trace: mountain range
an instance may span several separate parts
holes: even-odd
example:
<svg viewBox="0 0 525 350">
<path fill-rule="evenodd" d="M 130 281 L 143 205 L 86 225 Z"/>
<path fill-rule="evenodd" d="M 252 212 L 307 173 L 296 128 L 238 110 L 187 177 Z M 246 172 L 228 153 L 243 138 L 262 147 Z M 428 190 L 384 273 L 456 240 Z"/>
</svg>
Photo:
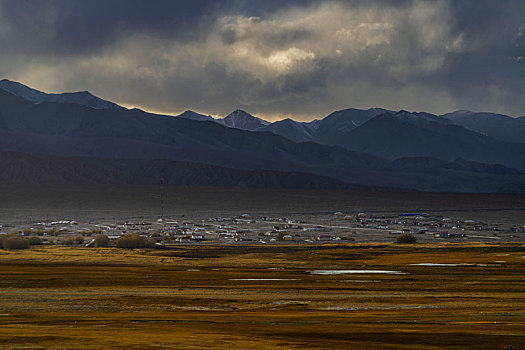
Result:
<svg viewBox="0 0 525 350">
<path fill-rule="evenodd" d="M 492 137 L 504 141 L 521 143 L 525 142 L 525 116 L 514 118 L 505 115 L 492 113 L 480 112 L 474 112 L 463 110 L 442 115 L 444 117 L 450 119 L 456 124 Z"/>
<path fill-rule="evenodd" d="M 462 111 L 443 116 L 403 111 L 392 111 L 376 108 L 366 110 L 348 109 L 334 112 L 324 118 L 310 122 L 299 122 L 287 119 L 271 123 L 240 110 L 220 119 L 190 111 L 174 116 L 152 114 L 136 109 L 127 109 L 87 93 L 46 94 L 14 82 L 2 80 L 0 84 L 0 176 L 0 182 L 21 181 L 36 183 L 43 181 L 61 183 L 69 181 L 107 183 L 154 183 L 161 178 L 170 178 L 171 184 L 303 188 L 327 188 L 477 192 L 525 192 L 525 139 L 519 139 L 518 127 L 510 128 L 516 133 L 505 133 L 505 128 L 495 129 L 486 126 L 502 115 L 484 113 L 479 125 L 475 123 L 476 113 Z M 521 123 L 522 118 L 512 119 L 511 123 Z M 93 172 L 82 172 L 89 165 Z"/>
<path fill-rule="evenodd" d="M 492 113 L 478 113 L 466 111 L 459 111 L 439 116 L 427 113 L 400 111 L 396 112 L 377 108 L 362 110 L 352 108 L 334 112 L 322 119 L 309 122 L 299 122 L 288 118 L 272 123 L 266 122 L 245 112 L 237 110 L 223 119 L 213 119 L 210 115 L 207 120 L 245 130 L 260 132 L 268 131 L 287 138 L 295 142 L 306 142 L 310 141 L 331 146 L 339 146 L 348 150 L 371 154 L 385 159 L 392 160 L 403 157 L 430 157 L 452 161 L 458 158 L 462 158 L 485 163 L 500 163 L 513 167 L 524 169 L 525 117 L 516 118 Z M 232 120 L 238 116 L 242 116 L 242 121 L 227 124 L 222 121 L 226 119 Z M 179 116 L 185 118 L 185 113 Z"/>
<path fill-rule="evenodd" d="M 68 103 L 76 104 L 90 107 L 98 109 L 118 109 L 122 107 L 112 102 L 104 100 L 91 94 L 90 92 L 86 91 L 67 93 L 51 94 L 45 93 L 29 87 L 18 82 L 11 81 L 6 79 L 0 80 L 0 89 L 21 97 L 29 101 L 37 103 L 47 102 Z"/>
</svg>

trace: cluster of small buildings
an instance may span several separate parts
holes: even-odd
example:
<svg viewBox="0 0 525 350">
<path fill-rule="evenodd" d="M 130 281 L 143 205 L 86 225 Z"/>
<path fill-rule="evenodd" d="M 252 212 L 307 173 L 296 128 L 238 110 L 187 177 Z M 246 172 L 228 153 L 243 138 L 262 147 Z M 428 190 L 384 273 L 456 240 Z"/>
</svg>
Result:
<svg viewBox="0 0 525 350">
<path fill-rule="evenodd" d="M 302 221 L 286 218 L 274 218 L 266 216 L 256 216 L 245 213 L 231 217 L 216 217 L 198 220 L 159 219 L 154 221 L 123 221 L 94 223 L 81 223 L 71 220 L 41 221 L 25 225 L 15 225 L 11 223 L 0 223 L 0 234 L 6 234 L 15 231 L 25 236 L 40 236 L 45 244 L 59 244 L 71 237 L 86 237 L 84 245 L 93 244 L 93 237 L 100 234 L 107 235 L 111 242 L 127 234 L 133 233 L 153 239 L 157 244 L 166 246 L 183 243 L 230 242 L 259 242 L 263 243 L 284 242 L 328 242 L 342 240 L 354 240 L 353 236 L 363 240 L 381 239 L 385 241 L 393 241 L 388 235 L 409 234 L 425 235 L 425 239 L 483 238 L 488 235 L 494 236 L 505 233 L 517 234 L 525 232 L 525 225 L 519 226 L 491 225 L 469 219 L 456 219 L 419 213 L 408 213 L 394 214 L 357 212 L 347 213 L 336 211 L 333 216 L 324 214 L 308 217 Z"/>
<path fill-rule="evenodd" d="M 335 216 L 354 223 L 356 228 L 362 228 L 380 230 L 388 230 L 389 234 L 428 234 L 435 238 L 464 238 L 468 235 L 464 232 L 479 231 L 483 231 L 489 233 L 499 231 L 515 233 L 521 232 L 525 232 L 525 225 L 522 227 L 513 227 L 507 228 L 500 226 L 487 224 L 470 219 L 462 220 L 439 216 L 433 216 L 422 213 L 402 213 L 395 216 L 388 216 L 380 215 L 374 217 L 362 212 L 354 215 L 348 214 L 339 211 L 334 213 Z"/>
</svg>

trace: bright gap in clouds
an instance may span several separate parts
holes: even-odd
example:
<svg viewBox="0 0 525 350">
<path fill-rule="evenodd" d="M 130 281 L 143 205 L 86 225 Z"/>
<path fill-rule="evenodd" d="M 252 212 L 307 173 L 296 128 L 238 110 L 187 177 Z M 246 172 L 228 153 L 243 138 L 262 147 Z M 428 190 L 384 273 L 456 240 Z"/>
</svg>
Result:
<svg viewBox="0 0 525 350">
<path fill-rule="evenodd" d="M 0 75 L 46 91 L 68 91 L 87 90 L 106 99 L 147 110 L 175 114 L 190 108 L 203 114 L 224 115 L 238 108 L 270 120 L 291 116 L 300 120 L 320 118 L 335 110 L 352 107 L 361 108 L 379 107 L 444 113 L 456 109 L 488 110 L 517 115 L 525 114 L 524 92 L 525 52 L 524 22 L 519 9 L 525 10 L 525 3 L 516 1 L 494 3 L 437 1 L 392 2 L 384 1 L 333 1 L 285 2 L 279 5 L 253 1 L 240 4 L 228 1 L 196 2 L 167 2 L 157 6 L 110 0 L 107 5 L 73 0 L 30 4 L 0 0 L 0 46 L 11 48 L 0 55 Z M 484 18 L 481 26 L 474 18 Z"/>
</svg>

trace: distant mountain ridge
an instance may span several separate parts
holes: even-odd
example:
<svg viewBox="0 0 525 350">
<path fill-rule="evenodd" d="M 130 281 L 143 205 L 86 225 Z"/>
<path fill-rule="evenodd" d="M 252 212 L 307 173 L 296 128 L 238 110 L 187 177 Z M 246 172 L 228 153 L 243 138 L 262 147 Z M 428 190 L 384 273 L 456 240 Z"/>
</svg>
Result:
<svg viewBox="0 0 525 350">
<path fill-rule="evenodd" d="M 525 116 L 514 118 L 500 114 L 484 112 L 473 112 L 465 110 L 462 110 L 442 115 L 445 118 L 449 119 L 456 124 L 464 127 L 504 141 L 510 142 L 525 143 Z"/>
<path fill-rule="evenodd" d="M 75 168 L 71 170 L 79 181 L 89 181 L 80 175 L 81 163 L 92 165 L 117 181 L 146 183 L 156 176 L 157 171 L 171 171 L 178 176 L 193 172 L 200 185 L 214 185 L 222 183 L 220 177 L 224 176 L 258 186 L 272 186 L 286 180 L 288 188 L 293 188 L 293 180 L 300 187 L 315 183 L 331 183 L 341 186 L 428 191 L 491 192 L 505 191 L 518 192 L 525 190 L 525 143 L 510 143 L 459 125 L 453 119 L 422 112 L 392 111 L 376 108 L 366 110 L 348 109 L 335 112 L 323 119 L 310 122 L 298 122 L 290 119 L 269 123 L 238 109 L 222 120 L 191 111 L 187 111 L 178 116 L 152 114 L 137 109 L 113 108 L 96 108 L 64 101 L 36 103 L 0 88 L 0 152 L 18 152 L 27 156 L 50 157 L 49 162 L 67 170 L 63 159 L 74 159 Z M 0 162 L 0 171 L 5 167 L 6 174 L 14 174 L 9 168 L 21 165 L 3 158 Z M 209 168 L 168 165 L 158 167 L 163 162 L 198 163 Z M 210 171 L 208 177 L 201 177 L 198 172 L 217 167 L 229 170 Z M 149 172 L 133 168 L 133 162 L 139 163 L 154 170 Z M 49 168 L 50 177 L 60 178 L 64 175 Z M 125 176 L 117 171 L 121 167 L 128 169 Z M 46 161 L 35 159 L 43 168 Z"/>
<path fill-rule="evenodd" d="M 35 104 L 0 90 L 0 151 L 11 151 L 62 156 L 72 156 L 129 159 L 164 159 L 199 162 L 234 168 L 316 172 L 322 174 L 342 172 L 352 167 L 368 167 L 381 164 L 385 162 L 372 156 L 360 154 L 337 148 L 310 143 L 298 144 L 280 136 L 267 132 L 256 133 L 223 126 L 215 122 L 202 121 L 151 114 L 136 109 L 100 110 L 74 105 L 57 103 Z"/>
<path fill-rule="evenodd" d="M 318 120 L 311 122 L 298 122 L 288 118 L 267 125 L 254 130 L 258 132 L 265 131 L 271 132 L 275 134 L 280 135 L 289 139 L 295 142 L 308 142 L 314 140 L 314 136 L 317 130 L 319 122 Z"/>
<path fill-rule="evenodd" d="M 36 103 L 50 102 L 65 103 L 70 103 L 98 109 L 118 109 L 122 107 L 112 102 L 107 101 L 93 95 L 89 91 L 72 92 L 53 94 L 45 93 L 29 87 L 20 83 L 4 79 L 0 81 L 0 89 L 1 89 L 15 95 Z"/>
<path fill-rule="evenodd" d="M 262 119 L 256 117 L 244 111 L 237 109 L 224 118 L 217 121 L 228 127 L 237 128 L 239 129 L 253 131 L 259 128 L 269 125 L 270 123 Z"/>
<path fill-rule="evenodd" d="M 216 119 L 210 116 L 205 115 L 201 114 L 188 110 L 176 116 L 176 117 L 181 118 L 194 120 L 201 121 L 212 121 L 227 127 L 250 131 L 254 131 L 258 129 L 263 128 L 271 123 L 256 117 L 242 110 L 237 109 L 225 117 Z"/>
<path fill-rule="evenodd" d="M 364 153 L 391 160 L 406 157 L 429 157 L 450 161 L 461 158 L 483 163 L 495 164 L 499 163 L 525 170 L 525 130 L 522 139 L 520 125 L 525 123 L 525 118 L 504 117 L 511 120 L 512 126 L 507 130 L 514 132 L 515 137 L 510 139 L 521 142 L 510 142 L 500 135 L 506 132 L 501 130 L 499 137 L 495 133 L 499 130 L 489 125 L 484 132 L 475 129 L 470 125 L 461 126 L 456 118 L 447 118 L 447 115 L 439 116 L 428 113 L 403 111 L 395 112 L 377 108 L 365 110 L 348 109 L 335 112 L 322 119 L 307 123 L 301 123 L 288 119 L 270 124 L 254 131 L 269 131 L 297 142 L 307 142 L 311 141 L 332 146 L 339 146 L 349 150 Z"/>
<path fill-rule="evenodd" d="M 510 143 L 498 140 L 455 124 L 445 118 L 424 113 L 411 113 L 404 111 L 394 113 L 390 112 L 378 115 L 349 133 L 348 138 L 338 145 L 354 151 L 369 153 L 383 158 L 392 159 L 407 157 L 429 157 L 450 160 L 461 158 L 484 163 L 499 163 L 525 170 L 525 144 Z"/>
<path fill-rule="evenodd" d="M 525 140 L 525 117 L 516 118 L 488 113 L 477 113 L 466 111 L 459 111 L 440 116 L 425 112 L 391 111 L 379 108 L 364 110 L 352 108 L 333 112 L 324 118 L 310 122 L 298 122 L 289 118 L 271 123 L 262 120 L 238 109 L 225 118 L 215 119 L 208 117 L 199 119 L 213 121 L 229 127 L 258 132 L 271 132 L 296 142 L 312 142 L 333 146 L 339 146 L 348 150 L 366 153 L 391 160 L 404 157 L 426 157 L 437 158 L 449 161 L 459 158 L 485 163 L 501 163 L 512 167 L 525 168 L 525 160 L 523 156 Z M 240 117 L 238 122 L 223 122 L 234 117 Z"/>
<path fill-rule="evenodd" d="M 181 114 L 176 116 L 176 117 L 181 118 L 199 121 L 214 121 L 216 120 L 212 117 L 208 115 L 204 115 L 190 110 L 187 110 Z"/>
<path fill-rule="evenodd" d="M 365 123 L 374 117 L 388 111 L 383 109 L 373 108 L 366 110 L 351 108 L 348 109 L 337 111 L 330 114 L 326 117 L 319 121 L 317 129 L 312 138 L 317 142 L 332 145 L 343 144 L 348 137 L 348 133 Z"/>
</svg>

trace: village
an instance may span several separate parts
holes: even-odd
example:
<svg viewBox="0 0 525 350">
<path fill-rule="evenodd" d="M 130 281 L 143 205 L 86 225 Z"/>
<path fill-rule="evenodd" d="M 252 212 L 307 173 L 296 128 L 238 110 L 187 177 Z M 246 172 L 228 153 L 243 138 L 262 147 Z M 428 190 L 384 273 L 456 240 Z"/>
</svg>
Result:
<svg viewBox="0 0 525 350">
<path fill-rule="evenodd" d="M 36 244 L 83 246 L 113 246 L 122 237 L 139 236 L 149 243 L 149 247 L 164 248 L 184 244 L 275 244 L 290 243 L 301 244 L 324 243 L 350 243 L 389 242 L 408 243 L 454 242 L 477 241 L 483 242 L 500 241 L 505 242 L 522 241 L 525 233 L 525 225 L 520 226 L 504 224 L 479 222 L 468 218 L 454 218 L 422 213 L 376 213 L 335 211 L 330 213 L 299 215 L 295 218 L 285 217 L 272 217 L 242 213 L 229 217 L 166 217 L 149 220 L 142 219 L 92 222 L 82 222 L 69 219 L 57 220 L 43 220 L 31 222 L 0 222 L 0 237 L 16 233 Z M 399 241 L 399 236 L 410 237 L 410 241 L 405 242 Z"/>
</svg>

